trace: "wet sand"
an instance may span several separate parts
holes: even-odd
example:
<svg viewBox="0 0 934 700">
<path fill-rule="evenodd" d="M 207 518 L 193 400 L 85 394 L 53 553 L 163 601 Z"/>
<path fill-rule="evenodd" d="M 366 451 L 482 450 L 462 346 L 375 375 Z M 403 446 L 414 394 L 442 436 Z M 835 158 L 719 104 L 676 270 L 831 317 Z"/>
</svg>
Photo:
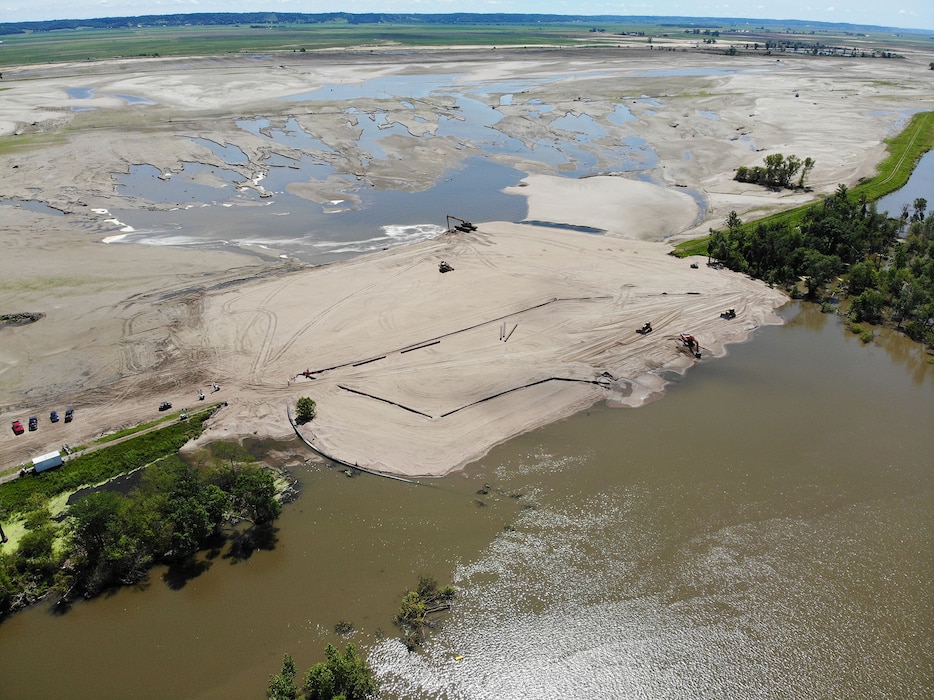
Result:
<svg viewBox="0 0 934 700">
<path fill-rule="evenodd" d="M 604 400 L 635 405 L 660 395 L 663 370 L 682 371 L 696 361 L 676 343 L 680 331 L 697 335 L 705 362 L 774 317 L 783 295 L 740 275 L 671 258 L 668 240 L 705 233 L 732 209 L 748 218 L 825 193 L 870 174 L 905 112 L 928 105 L 931 95 L 923 56 L 897 62 L 792 59 L 784 65 L 746 56 L 729 65 L 762 66 L 762 73 L 722 74 L 722 60 L 700 55 L 594 52 L 566 55 L 559 52 L 442 52 L 413 54 L 411 65 L 399 66 L 397 57 L 332 54 L 258 61 L 241 58 L 118 61 L 5 70 L 0 134 L 18 134 L 15 148 L 0 157 L 4 198 L 46 201 L 64 217 L 4 206 L 0 223 L 2 312 L 44 312 L 39 323 L 0 329 L 0 412 L 3 422 L 40 415 L 41 430 L 17 437 L 7 430 L 0 434 L 4 470 L 66 442 L 73 445 L 155 416 L 161 399 L 181 407 L 197 405 L 196 391 L 217 382 L 228 405 L 212 423 L 203 440 L 248 435 L 279 437 L 291 432 L 285 409 L 304 394 L 318 401 L 318 417 L 302 431 L 324 452 L 349 463 L 398 474 L 439 475 L 461 467 L 504 440 Z M 618 75 L 628 76 L 626 94 L 657 97 L 666 119 L 646 119 L 634 103 L 635 126 L 659 156 L 654 185 L 615 174 L 572 181 L 535 171 L 516 189 L 529 197 L 529 219 L 603 228 L 605 235 L 495 222 L 419 244 L 320 268 L 233 253 L 150 246 L 107 246 L 99 242 L 113 233 L 94 210 L 128 206 L 114 191 L 112 174 L 145 162 L 166 171 L 205 155 L 186 135 L 236 143 L 252 160 L 242 167 L 245 182 L 253 176 L 262 144 L 233 124 L 242 114 L 314 120 L 319 132 L 339 120 L 339 110 L 312 115 L 308 106 L 278 101 L 283 96 L 402 70 L 468 74 L 474 79 L 590 72 L 593 110 L 620 100 Z M 770 151 L 816 158 L 812 194 L 769 193 L 731 180 L 734 168 L 758 163 Z M 432 142 L 431 149 L 398 144 L 412 183 L 432 181 L 456 149 Z M 139 106 L 100 96 L 94 112 L 70 112 L 66 88 L 94 86 L 96 95 L 139 94 L 157 104 Z M 581 80 L 550 83 L 548 100 L 571 111 L 580 100 Z M 709 68 L 700 93 L 698 78 L 640 73 L 659 68 Z M 74 423 L 48 425 L 48 410 L 78 409 Z M 709 205 L 701 221 L 694 201 L 674 184 L 703 192 Z M 376 162 L 368 176 L 375 183 L 392 175 Z M 314 199 L 334 196 L 324 187 L 311 187 L 303 196 Z M 634 330 L 650 319 L 656 330 L 643 338 Z M 455 265 L 453 273 L 438 273 L 441 258 Z M 739 315 L 729 322 L 719 314 L 732 306 Z"/>
</svg>

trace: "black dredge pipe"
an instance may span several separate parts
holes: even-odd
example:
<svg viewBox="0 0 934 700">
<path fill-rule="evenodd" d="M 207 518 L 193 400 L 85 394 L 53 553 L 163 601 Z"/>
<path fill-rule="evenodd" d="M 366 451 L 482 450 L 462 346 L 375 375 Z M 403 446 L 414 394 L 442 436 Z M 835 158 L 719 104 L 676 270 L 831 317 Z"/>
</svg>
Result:
<svg viewBox="0 0 934 700">
<path fill-rule="evenodd" d="M 298 426 L 292 415 L 289 404 L 286 408 L 288 419 L 294 430 L 298 438 L 310 449 L 315 453 L 334 463 L 365 473 L 384 478 L 421 486 L 421 482 L 403 477 L 374 470 L 350 463 L 332 456 L 328 454 L 316 447 L 299 432 Z"/>
</svg>

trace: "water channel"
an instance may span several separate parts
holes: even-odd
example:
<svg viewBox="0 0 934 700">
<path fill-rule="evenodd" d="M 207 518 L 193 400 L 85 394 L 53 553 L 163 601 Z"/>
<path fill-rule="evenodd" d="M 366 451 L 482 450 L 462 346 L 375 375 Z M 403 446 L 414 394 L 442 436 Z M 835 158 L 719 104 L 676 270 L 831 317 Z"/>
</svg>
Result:
<svg viewBox="0 0 934 700">
<path fill-rule="evenodd" d="M 901 213 L 904 206 L 909 207 L 909 214 L 914 211 L 913 205 L 916 199 L 924 199 L 927 203 L 927 213 L 930 214 L 934 208 L 934 151 L 930 151 L 923 155 L 917 164 L 908 183 L 897 191 L 883 197 L 877 201 L 877 209 L 881 212 L 887 212 L 890 217 L 898 217 Z"/>
<path fill-rule="evenodd" d="M 443 231 L 447 213 L 479 221 L 523 221 L 527 215 L 526 198 L 501 191 L 520 182 L 530 168 L 576 178 L 611 172 L 643 177 L 659 163 L 652 145 L 633 131 L 636 119 L 622 99 L 607 114 L 589 115 L 586 100 L 559 108 L 529 94 L 532 89 L 560 79 L 556 76 L 515 82 L 472 82 L 457 75 L 380 77 L 352 85 L 332 85 L 286 98 L 315 114 L 273 122 L 262 116 L 238 119 L 235 126 L 258 141 L 265 154 L 252 162 L 240 146 L 197 138 L 190 139 L 204 150 L 204 162 L 184 162 L 181 167 L 166 173 L 150 165 L 136 165 L 114 176 L 116 192 L 134 206 L 102 212 L 102 223 L 115 226 L 104 237 L 105 242 L 240 249 L 269 256 L 288 256 L 319 265 L 436 236 Z M 400 179 L 415 180 L 407 164 L 403 142 L 425 149 L 440 148 L 449 154 L 434 182 L 398 189 Z M 700 193 L 687 191 L 698 200 L 699 218 L 707 205 Z M 336 109 L 342 120 L 336 128 L 326 113 Z M 536 125 L 530 132 L 515 131 L 517 123 Z"/>
</svg>

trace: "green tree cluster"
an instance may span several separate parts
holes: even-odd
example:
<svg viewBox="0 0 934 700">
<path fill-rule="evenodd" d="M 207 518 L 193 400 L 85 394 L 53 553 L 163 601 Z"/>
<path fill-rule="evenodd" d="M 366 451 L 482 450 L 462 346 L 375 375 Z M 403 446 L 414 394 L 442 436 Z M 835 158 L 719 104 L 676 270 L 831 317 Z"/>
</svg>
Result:
<svg viewBox="0 0 934 700">
<path fill-rule="evenodd" d="M 102 490 L 92 492 L 71 505 L 61 526 L 52 521 L 43 497 L 35 494 L 25 518 L 27 533 L 20 541 L 16 552 L 0 554 L 0 614 L 29 604 L 53 587 L 61 592 L 63 601 L 78 596 L 92 597 L 109 586 L 133 583 L 142 579 L 155 562 L 177 560 L 192 556 L 228 519 L 248 519 L 258 524 L 270 521 L 279 515 L 281 507 L 276 499 L 273 476 L 267 471 L 250 464 L 202 470 L 173 455 L 146 469 L 139 486 L 127 495 Z"/>
<path fill-rule="evenodd" d="M 786 157 L 779 153 L 767 155 L 764 160 L 765 165 L 751 167 L 742 166 L 737 169 L 734 179 L 741 182 L 747 182 L 761 185 L 774 189 L 783 189 L 804 188 L 806 179 L 815 165 L 815 161 L 809 156 L 802 161 L 797 155 L 790 155 Z"/>
<path fill-rule="evenodd" d="M 455 594 L 455 588 L 449 585 L 439 588 L 435 579 L 429 576 L 421 576 L 416 589 L 408 591 L 404 596 L 399 610 L 392 620 L 403 632 L 403 640 L 410 651 L 420 646 L 424 640 L 425 628 L 431 626 L 428 617 L 431 613 L 447 609 Z"/>
<path fill-rule="evenodd" d="M 34 495 L 29 499 L 23 520 L 26 533 L 20 540 L 16 553 L 0 550 L 0 614 L 31 604 L 43 596 L 54 581 L 62 561 L 61 554 L 55 549 L 61 527 L 52 519 L 46 499 L 39 495 Z"/>
<path fill-rule="evenodd" d="M 378 686 L 371 669 L 364 659 L 360 657 L 352 643 L 348 643 L 343 653 L 329 643 L 325 650 L 326 661 L 314 664 L 305 675 L 301 696 L 295 683 L 296 667 L 293 658 L 288 654 L 284 655 L 282 671 L 271 676 L 267 691 L 267 697 L 271 700 L 295 700 L 300 697 L 306 700 L 364 700 L 375 697 L 378 690 Z"/>
<path fill-rule="evenodd" d="M 913 214 L 905 208 L 900 219 L 893 219 L 877 211 L 875 205 L 864 197 L 854 198 L 843 184 L 834 193 L 806 210 L 798 226 L 782 222 L 745 226 L 732 211 L 725 230 L 713 231 L 708 243 L 708 254 L 732 269 L 750 274 L 771 283 L 793 287 L 804 277 L 808 296 L 813 297 L 829 282 L 841 276 L 843 289 L 851 300 L 850 313 L 852 320 L 874 323 L 892 321 L 914 339 L 934 344 L 934 240 L 932 218 L 925 216 L 926 200 L 915 200 Z M 899 238 L 899 230 L 907 231 L 906 238 Z"/>
</svg>

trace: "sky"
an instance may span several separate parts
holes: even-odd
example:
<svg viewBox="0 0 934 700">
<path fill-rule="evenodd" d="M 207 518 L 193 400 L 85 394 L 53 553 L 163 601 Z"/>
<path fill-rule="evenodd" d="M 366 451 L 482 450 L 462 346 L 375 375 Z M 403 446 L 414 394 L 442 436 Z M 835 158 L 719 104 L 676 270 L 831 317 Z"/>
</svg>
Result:
<svg viewBox="0 0 934 700">
<path fill-rule="evenodd" d="M 934 2 L 930 0 L 891 0 L 891 4 L 881 0 L 733 0 L 634 0 L 630 2 L 607 0 L 79 0 L 0 0 L 0 22 L 38 21 L 42 20 L 212 12 L 295 12 L 308 13 L 341 12 L 361 13 L 368 12 L 444 13 L 455 12 L 492 13 L 531 13 L 572 15 L 625 15 L 719 17 L 734 17 L 758 19 L 793 19 L 875 25 L 890 27 L 934 29 Z"/>
</svg>

